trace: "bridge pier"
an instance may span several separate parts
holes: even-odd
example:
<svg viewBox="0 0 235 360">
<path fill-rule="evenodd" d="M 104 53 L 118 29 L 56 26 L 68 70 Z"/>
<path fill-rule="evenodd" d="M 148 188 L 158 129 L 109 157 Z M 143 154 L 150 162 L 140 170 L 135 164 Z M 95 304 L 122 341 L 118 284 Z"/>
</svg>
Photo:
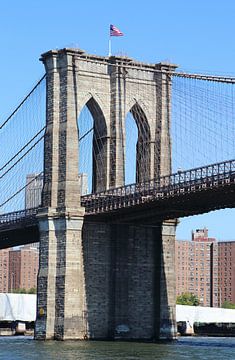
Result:
<svg viewBox="0 0 235 360">
<path fill-rule="evenodd" d="M 76 92 L 69 89 L 74 89 L 74 78 L 71 63 L 72 59 L 67 55 L 59 62 L 53 50 L 45 61 L 45 65 L 47 73 L 47 101 L 46 106 L 47 118 L 44 147 L 44 184 L 42 194 L 42 207 L 38 215 L 40 238 L 40 257 L 38 283 L 38 296 L 37 315 L 35 335 L 35 339 L 56 339 L 61 340 L 83 338 L 85 330 L 84 276 L 83 265 L 82 240 L 81 232 L 83 223 L 84 211 L 80 204 L 80 190 L 78 178 L 78 140 L 77 123 Z"/>
<path fill-rule="evenodd" d="M 40 268 L 38 278 L 38 293 L 37 316 L 35 335 L 36 340 L 54 339 L 58 340 L 73 339 L 79 339 L 83 338 L 85 331 L 84 309 L 85 303 L 83 259 L 82 241 L 81 232 L 83 221 L 83 208 L 80 213 L 81 214 L 68 212 L 63 214 L 55 213 L 39 214 L 40 242 Z"/>
<path fill-rule="evenodd" d="M 170 220 L 164 221 L 161 225 L 160 232 L 158 242 L 158 254 L 160 254 L 160 259 L 158 260 L 157 271 L 157 278 L 159 282 L 160 286 L 159 293 L 159 316 L 158 320 L 157 325 L 159 331 L 158 335 L 158 339 L 172 339 L 176 338 L 177 329 L 176 318 L 176 289 L 175 266 L 175 232 L 177 224 L 177 220 Z"/>
<path fill-rule="evenodd" d="M 119 223 L 114 215 L 108 222 L 106 218 L 99 214 L 98 220 L 89 220 L 89 216 L 84 216 L 84 210 L 81 206 L 78 176 L 79 151 L 77 119 L 83 106 L 87 105 L 94 116 L 94 128 L 93 145 L 101 138 L 105 138 L 104 147 L 95 148 L 93 185 L 95 190 L 106 184 L 114 187 L 124 183 L 124 158 L 125 116 L 131 111 L 139 128 L 137 156 L 142 164 L 137 172 L 137 182 L 153 175 L 162 175 L 170 170 L 170 77 L 166 72 L 175 70 L 175 65 L 158 64 L 154 65 L 135 63 L 130 59 L 120 58 L 99 58 L 88 56 L 78 49 L 62 49 L 48 52 L 42 55 L 47 75 L 46 127 L 44 149 L 44 183 L 42 195 L 42 207 L 38 215 L 40 238 L 40 261 L 38 281 L 38 294 L 37 317 L 35 335 L 35 339 L 117 339 L 154 341 L 158 339 L 172 339 L 175 335 L 174 258 L 175 222 L 154 223 L 149 225 L 127 224 Z M 99 177 L 97 170 L 101 165 L 100 157 L 106 157 Z M 149 163 L 147 173 L 143 165 Z"/>
<path fill-rule="evenodd" d="M 83 232 L 83 243 L 87 321 L 87 338 L 94 339 L 109 339 L 155 341 L 162 339 L 174 339 L 176 335 L 175 304 L 175 282 L 174 259 L 175 233 L 176 221 L 172 220 L 152 226 L 143 225 L 88 223 L 85 220 Z"/>
<path fill-rule="evenodd" d="M 38 305 L 35 338 L 39 340 L 54 339 L 60 340 L 71 339 L 133 340 L 154 341 L 161 339 L 174 339 L 176 335 L 175 306 L 175 278 L 174 265 L 175 221 L 169 221 L 152 226 L 146 225 L 137 225 L 94 223 L 85 221 L 82 228 L 82 217 L 65 215 L 61 217 L 57 214 L 53 216 L 49 215 L 39 218 L 41 238 L 40 270 L 38 280 Z"/>
</svg>

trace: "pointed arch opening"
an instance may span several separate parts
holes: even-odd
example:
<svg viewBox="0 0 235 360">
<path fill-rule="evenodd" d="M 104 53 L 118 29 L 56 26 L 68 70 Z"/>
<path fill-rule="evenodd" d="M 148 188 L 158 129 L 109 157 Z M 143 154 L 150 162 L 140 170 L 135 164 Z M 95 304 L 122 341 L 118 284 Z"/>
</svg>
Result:
<svg viewBox="0 0 235 360">
<path fill-rule="evenodd" d="M 107 186 L 107 128 L 105 118 L 99 105 L 95 99 L 91 97 L 84 106 L 77 120 L 79 143 L 79 164 L 78 169 L 82 192 L 84 194 L 97 192 L 105 190 Z"/>
<path fill-rule="evenodd" d="M 150 130 L 146 115 L 140 106 L 137 101 L 132 107 L 127 115 L 125 123 L 125 184 L 135 183 L 133 182 L 139 183 L 148 180 L 150 177 Z"/>
</svg>

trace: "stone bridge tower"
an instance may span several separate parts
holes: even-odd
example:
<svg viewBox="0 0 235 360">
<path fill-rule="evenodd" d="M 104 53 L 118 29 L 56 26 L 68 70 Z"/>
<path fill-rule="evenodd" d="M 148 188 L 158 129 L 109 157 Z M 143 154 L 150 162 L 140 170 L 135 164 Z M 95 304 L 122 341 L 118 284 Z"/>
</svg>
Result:
<svg viewBox="0 0 235 360">
<path fill-rule="evenodd" d="M 161 63 L 154 65 L 136 62 L 126 57 L 101 57 L 89 55 L 78 49 L 51 50 L 41 56 L 47 73 L 47 118 L 44 157 L 44 183 L 42 205 L 38 217 L 40 236 L 40 267 L 38 279 L 38 294 L 37 315 L 35 339 L 116 339 L 114 338 L 154 340 L 161 338 L 175 338 L 175 294 L 174 259 L 175 221 L 165 222 L 161 219 L 150 219 L 148 223 L 134 222 L 121 225 L 115 217 L 108 223 L 100 217 L 97 221 L 86 216 L 80 204 L 80 191 L 78 181 L 78 168 L 79 156 L 77 119 L 83 107 L 87 105 L 94 119 L 93 152 L 93 175 L 92 182 L 93 192 L 123 185 L 125 181 L 124 177 L 125 151 L 125 119 L 128 112 L 132 113 L 138 129 L 138 137 L 136 154 L 136 181 L 140 182 L 161 175 L 171 173 L 170 113 L 171 101 L 171 77 L 169 73 L 175 70 L 175 65 Z"/>
</svg>

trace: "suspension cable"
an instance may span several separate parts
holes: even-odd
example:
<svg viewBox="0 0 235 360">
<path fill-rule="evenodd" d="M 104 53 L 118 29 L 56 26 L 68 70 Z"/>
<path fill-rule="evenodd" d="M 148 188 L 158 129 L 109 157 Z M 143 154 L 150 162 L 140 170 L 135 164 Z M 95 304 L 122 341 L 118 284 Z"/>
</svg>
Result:
<svg viewBox="0 0 235 360">
<path fill-rule="evenodd" d="M 44 126 L 39 132 L 24 145 L 16 154 L 3 165 L 0 169 L 0 171 L 1 171 L 15 159 L 25 148 L 27 148 L 28 145 L 34 140 L 35 140 L 40 133 L 45 130 L 46 127 Z"/>
<path fill-rule="evenodd" d="M 12 113 L 10 115 L 3 123 L 3 124 L 0 125 L 0 131 L 9 121 L 16 113 L 26 101 L 31 95 L 34 91 L 44 79 L 46 76 L 46 74 L 43 75 L 43 76 L 32 89 L 25 97 Z"/>
<path fill-rule="evenodd" d="M 44 135 L 42 135 L 26 152 L 10 167 L 1 175 L 0 174 L 0 179 L 1 179 L 11 170 L 28 154 L 44 137 Z"/>
<path fill-rule="evenodd" d="M 17 195 L 22 191 L 35 180 L 40 177 L 43 173 L 42 171 L 41 173 L 37 174 L 32 180 L 22 187 L 10 197 L 1 204 L 0 203 L 0 208 L 5 205 Z"/>
</svg>

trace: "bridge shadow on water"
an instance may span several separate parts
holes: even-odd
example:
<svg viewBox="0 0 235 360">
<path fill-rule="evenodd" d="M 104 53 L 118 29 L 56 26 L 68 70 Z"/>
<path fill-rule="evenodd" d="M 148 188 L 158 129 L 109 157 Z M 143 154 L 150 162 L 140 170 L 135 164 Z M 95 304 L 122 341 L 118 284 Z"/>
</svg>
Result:
<svg viewBox="0 0 235 360">
<path fill-rule="evenodd" d="M 177 343 L 179 345 L 192 347 L 190 346 L 197 347 L 210 347 L 231 348 L 235 348 L 235 337 L 201 337 L 194 336 L 192 337 L 179 337 Z"/>
</svg>

